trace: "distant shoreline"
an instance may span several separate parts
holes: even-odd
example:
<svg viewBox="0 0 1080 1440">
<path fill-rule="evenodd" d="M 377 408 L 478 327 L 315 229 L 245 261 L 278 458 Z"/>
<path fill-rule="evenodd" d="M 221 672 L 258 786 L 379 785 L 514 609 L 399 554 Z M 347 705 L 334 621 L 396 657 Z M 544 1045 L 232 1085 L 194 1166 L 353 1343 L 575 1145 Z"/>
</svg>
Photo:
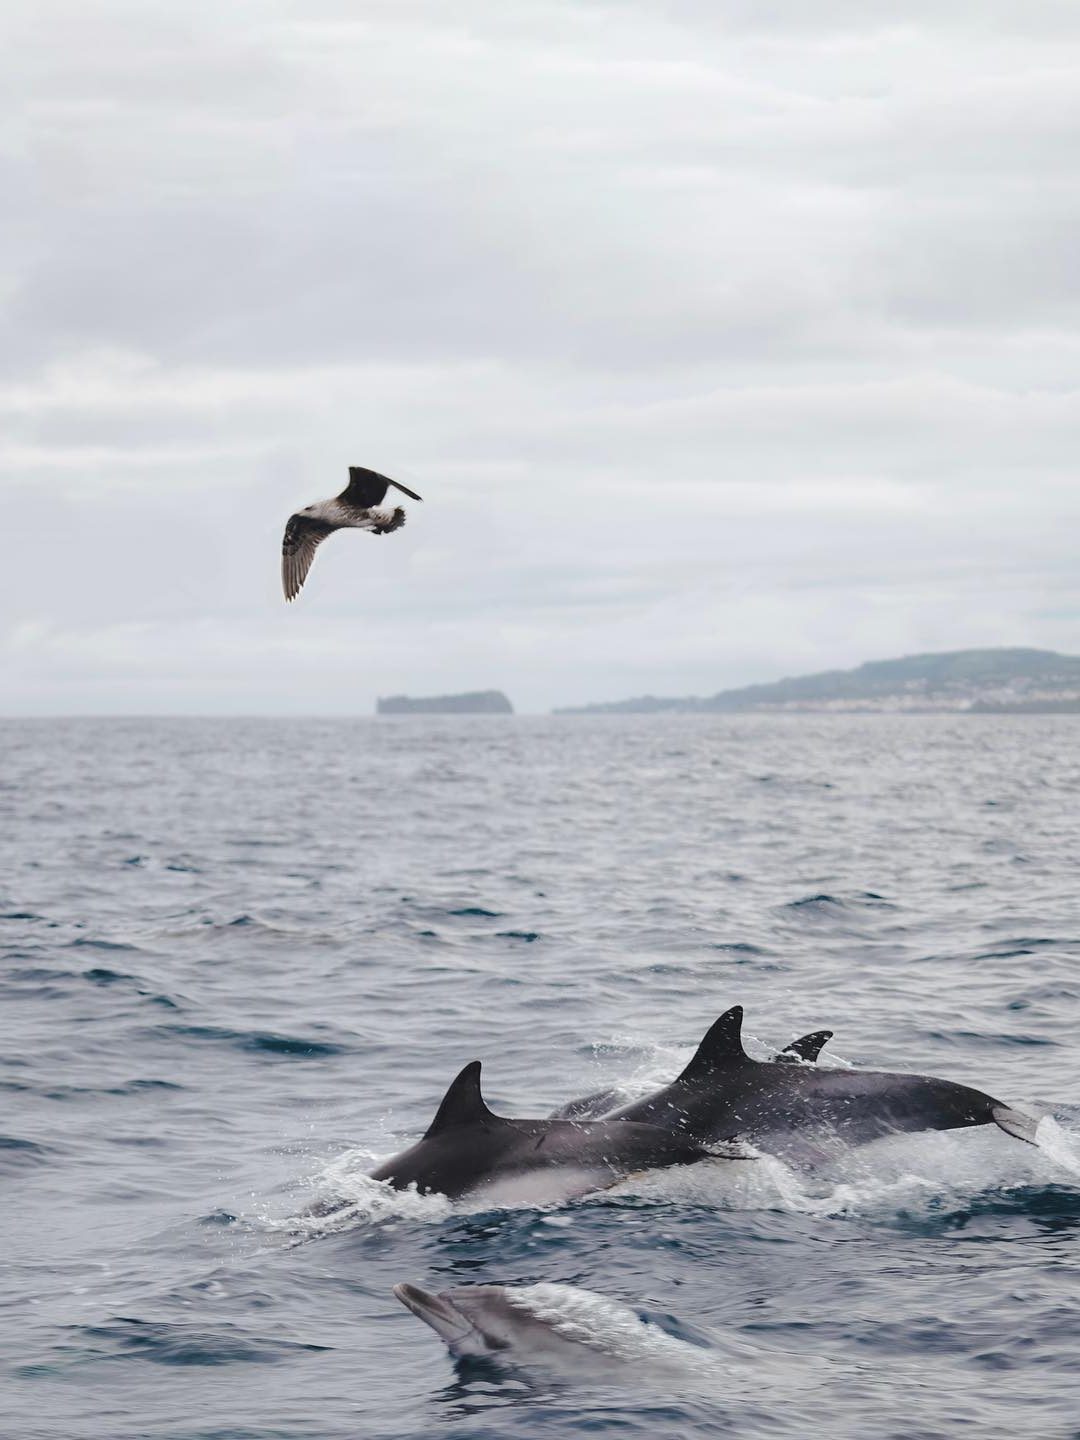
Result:
<svg viewBox="0 0 1080 1440">
<path fill-rule="evenodd" d="M 556 709 L 555 714 L 672 713 L 723 714 L 873 714 L 944 713 L 949 714 L 1080 713 L 1080 657 L 1027 648 L 998 648 L 923 654 L 867 663 L 846 671 L 828 671 L 718 692 L 710 697 L 662 697 L 646 695 L 624 700 Z"/>
</svg>

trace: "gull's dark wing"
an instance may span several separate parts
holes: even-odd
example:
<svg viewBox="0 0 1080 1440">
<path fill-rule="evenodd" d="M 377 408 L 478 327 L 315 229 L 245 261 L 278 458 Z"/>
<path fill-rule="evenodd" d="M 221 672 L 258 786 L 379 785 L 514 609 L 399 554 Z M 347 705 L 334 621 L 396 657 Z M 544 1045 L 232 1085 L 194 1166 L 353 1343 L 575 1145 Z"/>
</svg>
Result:
<svg viewBox="0 0 1080 1440">
<path fill-rule="evenodd" d="M 317 547 L 336 527 L 297 513 L 290 516 L 285 529 L 282 548 L 282 579 L 284 594 L 287 601 L 291 601 L 299 594 L 308 573 Z"/>
<path fill-rule="evenodd" d="M 345 503 L 362 508 L 370 508 L 378 505 L 383 501 L 388 487 L 392 486 L 415 500 L 420 501 L 421 497 L 400 483 L 369 469 L 350 466 L 349 471 L 349 484 L 339 498 Z"/>
</svg>

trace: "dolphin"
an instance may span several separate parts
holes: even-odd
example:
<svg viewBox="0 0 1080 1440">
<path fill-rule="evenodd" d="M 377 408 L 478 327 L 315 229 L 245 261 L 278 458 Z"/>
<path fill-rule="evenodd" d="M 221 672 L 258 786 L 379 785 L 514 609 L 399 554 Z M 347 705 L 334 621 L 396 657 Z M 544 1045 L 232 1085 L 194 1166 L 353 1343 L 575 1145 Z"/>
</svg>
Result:
<svg viewBox="0 0 1080 1440">
<path fill-rule="evenodd" d="M 593 1119 L 608 1115 L 618 1108 L 630 1104 L 630 1093 L 618 1087 L 612 1087 L 570 1100 L 550 1113 L 549 1119 Z M 776 1062 L 793 1064 L 799 1062 L 815 1063 L 821 1050 L 834 1033 L 829 1030 L 820 1030 L 800 1037 L 793 1041 L 774 1057 Z"/>
<path fill-rule="evenodd" d="M 741 1042 L 742 1006 L 734 1006 L 719 1017 L 707 1033 L 687 1067 L 670 1085 L 612 1112 L 606 1119 L 663 1125 L 706 1144 L 738 1137 L 769 1153 L 808 1158 L 815 1139 L 832 1136 L 848 1144 L 861 1144 L 891 1134 L 995 1124 L 1010 1135 L 1034 1144 L 1037 1121 L 992 1096 L 966 1086 L 929 1076 L 756 1061 L 747 1055 Z"/>
<path fill-rule="evenodd" d="M 638 1371 L 644 1364 L 709 1369 L 716 1363 L 709 1351 L 677 1339 L 642 1321 L 634 1311 L 619 1303 L 577 1287 L 555 1283 L 513 1287 L 496 1284 L 464 1285 L 433 1294 L 414 1284 L 400 1283 L 392 1288 L 397 1299 L 442 1338 L 455 1358 L 493 1356 L 505 1363 L 557 1365 L 561 1368 L 615 1364 Z"/>
<path fill-rule="evenodd" d="M 835 1032 L 828 1030 L 822 1030 L 809 1033 L 794 1040 L 775 1056 L 775 1062 L 784 1063 L 796 1063 L 800 1061 L 813 1064 L 817 1061 L 821 1050 Z"/>
<path fill-rule="evenodd" d="M 420 1193 L 440 1193 L 452 1199 L 480 1192 L 497 1203 L 553 1203 L 608 1186 L 634 1172 L 693 1162 L 716 1155 L 683 1129 L 625 1120 L 576 1122 L 544 1119 L 510 1119 L 495 1115 L 486 1105 L 480 1090 L 481 1063 L 474 1060 L 461 1071 L 448 1089 L 429 1128 L 418 1143 L 383 1163 L 370 1177 L 402 1190 L 414 1184 Z"/>
<path fill-rule="evenodd" d="M 597 1119 L 628 1103 L 632 1093 L 620 1087 L 611 1087 L 569 1100 L 551 1112 L 548 1118 L 555 1120 L 576 1120 Z"/>
</svg>

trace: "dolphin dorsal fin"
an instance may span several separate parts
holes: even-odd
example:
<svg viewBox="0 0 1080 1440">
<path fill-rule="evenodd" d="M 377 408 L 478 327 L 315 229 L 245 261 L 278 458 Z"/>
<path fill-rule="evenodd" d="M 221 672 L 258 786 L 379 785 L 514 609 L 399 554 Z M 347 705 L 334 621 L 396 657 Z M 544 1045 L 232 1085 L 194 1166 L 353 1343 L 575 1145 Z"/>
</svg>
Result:
<svg viewBox="0 0 1080 1440">
<path fill-rule="evenodd" d="M 725 1012 L 715 1021 L 701 1042 L 695 1054 L 677 1080 L 684 1082 L 692 1082 L 702 1079 L 717 1069 L 748 1060 L 741 1041 L 741 1029 L 743 1018 L 743 1007 L 737 1004 Z"/>
<path fill-rule="evenodd" d="M 487 1107 L 482 1097 L 480 1086 L 481 1062 L 477 1060 L 467 1065 L 451 1083 L 424 1138 L 429 1138 L 449 1128 L 463 1125 L 490 1123 L 498 1119 Z"/>
<path fill-rule="evenodd" d="M 820 1051 L 832 1036 L 834 1032 L 827 1029 L 807 1034 L 794 1040 L 782 1050 L 777 1058 L 783 1062 L 795 1058 L 812 1063 L 816 1062 Z"/>
</svg>

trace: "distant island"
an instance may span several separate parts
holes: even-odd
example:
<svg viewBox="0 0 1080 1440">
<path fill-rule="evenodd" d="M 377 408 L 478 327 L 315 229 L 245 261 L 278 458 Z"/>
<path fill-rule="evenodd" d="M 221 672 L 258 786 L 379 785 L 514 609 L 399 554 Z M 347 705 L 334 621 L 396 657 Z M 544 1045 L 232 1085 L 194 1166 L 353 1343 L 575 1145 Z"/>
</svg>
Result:
<svg viewBox="0 0 1080 1440">
<path fill-rule="evenodd" d="M 500 690 L 483 691 L 431 697 L 412 697 L 401 695 L 377 699 L 376 714 L 513 714 L 513 708 L 509 700 Z"/>
<path fill-rule="evenodd" d="M 871 661 L 849 670 L 836 670 L 719 692 L 711 697 L 664 698 L 651 696 L 559 709 L 555 714 L 608 714 L 670 712 L 699 713 L 843 713 L 956 712 L 978 714 L 1003 713 L 1080 713 L 1080 658 L 1031 648 L 994 648 L 915 655 L 889 660 Z"/>
</svg>

